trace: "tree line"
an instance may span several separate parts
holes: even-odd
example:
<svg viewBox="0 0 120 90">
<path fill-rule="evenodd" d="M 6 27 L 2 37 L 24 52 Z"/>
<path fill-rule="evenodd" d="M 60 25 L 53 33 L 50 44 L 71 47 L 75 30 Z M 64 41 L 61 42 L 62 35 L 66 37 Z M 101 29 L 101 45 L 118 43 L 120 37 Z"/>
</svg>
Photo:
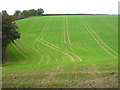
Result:
<svg viewBox="0 0 120 90">
<path fill-rule="evenodd" d="M 36 9 L 24 10 L 23 11 L 17 10 L 15 11 L 13 17 L 14 15 L 15 20 L 21 19 L 33 16 L 42 16 L 44 12 L 45 11 L 41 8 L 37 9 L 36 11 Z"/>
</svg>

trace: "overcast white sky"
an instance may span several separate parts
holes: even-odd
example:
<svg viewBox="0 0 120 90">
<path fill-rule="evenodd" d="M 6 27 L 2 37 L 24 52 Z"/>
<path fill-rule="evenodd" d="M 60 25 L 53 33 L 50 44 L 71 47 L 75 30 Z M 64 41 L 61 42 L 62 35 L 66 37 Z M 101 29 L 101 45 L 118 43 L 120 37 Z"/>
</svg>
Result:
<svg viewBox="0 0 120 90">
<path fill-rule="evenodd" d="M 43 13 L 48 14 L 58 14 L 62 13 L 60 14 L 69 13 L 83 13 L 100 14 L 118 14 L 118 3 L 120 0 L 0 0 L 0 11 L 4 10 L 8 10 L 6 11 L 10 14 L 13 14 L 16 9 L 17 11 L 17 9 L 22 11 L 25 10 L 30 9 L 34 9 L 43 8 L 45 12 Z"/>
</svg>

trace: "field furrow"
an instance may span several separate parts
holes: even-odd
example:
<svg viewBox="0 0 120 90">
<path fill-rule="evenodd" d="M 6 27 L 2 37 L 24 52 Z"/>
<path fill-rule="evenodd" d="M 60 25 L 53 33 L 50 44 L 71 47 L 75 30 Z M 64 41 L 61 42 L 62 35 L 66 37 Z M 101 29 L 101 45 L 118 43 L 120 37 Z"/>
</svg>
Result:
<svg viewBox="0 0 120 90">
<path fill-rule="evenodd" d="M 113 26 L 110 22 L 105 19 L 102 21 L 109 27 L 113 30 L 117 32 L 119 32 L 117 27 Z"/>
<path fill-rule="evenodd" d="M 64 52 L 66 52 L 73 55 L 73 56 L 78 57 L 76 58 L 80 61 L 82 61 L 82 60 L 79 56 L 72 52 L 67 50 L 64 50 Z M 62 49 L 57 46 L 54 45 L 44 40 L 43 41 L 56 48 L 63 51 Z"/>
<path fill-rule="evenodd" d="M 11 43 L 18 52 L 22 55 L 24 56 L 22 57 L 29 58 L 21 51 L 12 43 Z"/>
<path fill-rule="evenodd" d="M 101 40 L 98 36 L 99 35 L 91 33 L 93 32 L 93 31 L 86 21 L 87 20 L 83 19 L 83 23 L 87 30 L 92 36 L 94 39 L 100 46 L 101 47 L 110 55 L 114 57 L 117 57 L 114 55 L 105 48 L 98 40 L 100 39 Z M 97 37 L 98 38 L 95 37 L 96 35 Z M 91 30 L 92 30 L 92 31 L 91 32 Z M 106 45 L 106 44 L 105 43 L 105 45 Z"/>
<path fill-rule="evenodd" d="M 58 51 L 66 55 L 73 61 L 74 61 L 74 58 L 72 56 L 65 52 L 60 50 L 59 49 L 54 47 L 55 46 L 51 46 L 47 43 L 45 43 L 39 40 L 36 41 L 40 42 L 46 46 Z"/>
<path fill-rule="evenodd" d="M 68 29 L 67 18 L 65 18 L 65 21 L 66 33 L 68 43 L 71 47 L 71 42 Z"/>
<path fill-rule="evenodd" d="M 29 56 L 31 56 L 33 59 L 35 63 L 36 61 L 36 57 L 35 57 L 30 53 L 23 47 L 16 41 L 14 41 L 17 46 L 24 52 Z M 28 62 L 29 62 L 29 61 L 28 60 Z"/>
<path fill-rule="evenodd" d="M 115 54 L 118 55 L 118 53 L 116 52 L 111 48 L 99 37 L 97 33 L 93 31 L 93 30 L 89 25 L 85 19 L 84 19 L 86 23 L 90 29 L 97 37 L 105 47 L 106 47 L 110 50 Z"/>
<path fill-rule="evenodd" d="M 108 24 L 116 30 L 118 31 L 118 27 L 114 26 L 110 21 L 105 18 L 104 19 L 107 23 Z"/>
</svg>

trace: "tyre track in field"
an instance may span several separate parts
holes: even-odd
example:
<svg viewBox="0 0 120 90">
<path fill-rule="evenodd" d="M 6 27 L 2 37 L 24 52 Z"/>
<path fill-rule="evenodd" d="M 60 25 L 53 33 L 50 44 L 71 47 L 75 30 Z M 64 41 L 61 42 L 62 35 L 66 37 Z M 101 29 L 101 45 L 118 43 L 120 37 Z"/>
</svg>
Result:
<svg viewBox="0 0 120 90">
<path fill-rule="evenodd" d="M 87 22 L 85 19 L 85 21 L 86 23 L 90 29 L 97 37 L 105 46 L 115 54 L 118 55 L 118 53 L 116 52 L 105 43 L 98 35 L 94 30 L 93 32 L 93 30 Z"/>
<path fill-rule="evenodd" d="M 73 56 L 77 57 L 79 61 L 83 61 L 82 60 L 79 56 L 74 53 L 67 50 L 63 51 L 66 52 L 73 55 Z M 42 40 L 46 43 L 47 43 L 52 46 L 58 49 L 61 49 L 59 47 L 55 45 L 44 40 Z"/>
<path fill-rule="evenodd" d="M 57 48 L 59 47 L 54 46 L 54 45 L 49 43 L 44 40 L 45 41 L 37 39 L 37 41 L 48 47 L 53 49 L 64 54 L 69 57 L 72 61 L 75 61 L 73 57 L 67 53 L 59 49 Z"/>
<path fill-rule="evenodd" d="M 20 48 L 21 48 L 21 50 L 25 52 L 29 57 L 29 55 L 34 59 L 34 63 L 36 58 L 28 52 L 27 53 L 27 49 L 26 51 L 17 41 L 14 41 L 16 45 Z"/>
<path fill-rule="evenodd" d="M 61 50 L 60 49 L 60 48 L 52 44 L 47 42 L 47 41 L 44 40 L 41 40 L 41 39 L 37 39 L 34 37 L 34 38 L 30 36 L 28 36 L 34 39 L 42 44 L 45 46 L 46 46 L 54 50 L 62 53 L 67 56 L 71 59 L 71 61 L 74 61 L 74 58 L 70 55 L 69 54 Z M 51 44 L 51 45 L 48 44 Z M 52 46 L 51 46 L 52 45 Z M 59 49 L 58 49 L 59 48 Z"/>
<path fill-rule="evenodd" d="M 38 49 L 35 48 L 35 43 L 36 45 L 37 39 L 39 39 L 41 35 L 42 39 L 44 36 L 42 35 L 45 35 L 46 31 L 46 29 L 49 25 L 51 21 L 50 18 L 49 20 L 45 25 L 42 31 L 35 41 L 34 41 L 32 46 L 34 50 L 35 50 L 38 54 L 40 49 L 40 51 L 41 51 L 46 55 L 47 55 L 49 59 L 48 59 L 47 63 L 51 60 L 50 56 L 44 51 L 43 50 L 39 48 L 39 50 Z M 43 61 L 41 60 L 40 60 L 39 63 Z"/>
<path fill-rule="evenodd" d="M 105 21 L 111 26 L 118 31 L 118 27 L 114 26 L 110 21 L 104 18 Z"/>
<path fill-rule="evenodd" d="M 65 27 L 67 39 L 69 44 L 72 51 L 76 51 L 72 48 L 72 46 L 69 33 L 68 30 L 68 22 L 66 17 L 65 20 L 65 25 L 66 29 Z M 68 51 L 65 51 L 69 53 L 70 53 L 76 57 L 78 57 L 76 58 L 80 61 L 82 61 L 82 59 L 80 58 L 81 57 L 72 52 Z"/>
<path fill-rule="evenodd" d="M 27 59 L 29 57 L 27 56 L 17 48 L 14 44 L 15 43 L 11 43 L 16 50 L 25 58 Z"/>
<path fill-rule="evenodd" d="M 117 28 L 107 20 L 105 19 L 103 19 L 103 21 L 108 27 L 117 32 L 120 33 L 118 30 L 118 28 Z"/>
<path fill-rule="evenodd" d="M 65 21 L 64 24 L 64 42 L 66 45 L 67 40 L 66 42 L 66 32 Z"/>
<path fill-rule="evenodd" d="M 67 37 L 68 44 L 71 46 L 71 42 L 68 30 L 68 26 L 67 28 L 68 25 L 67 20 L 65 17 L 65 21 L 64 26 L 65 24 L 64 28 L 65 26 L 64 30 L 65 28 L 65 33 Z"/>
<path fill-rule="evenodd" d="M 46 30 L 49 25 L 51 21 L 51 19 L 49 19 L 48 23 L 47 23 L 42 32 L 41 35 L 40 39 L 42 40 L 45 35 L 47 31 L 48 30 Z"/>
<path fill-rule="evenodd" d="M 110 52 L 105 49 L 98 41 L 93 34 L 92 32 L 91 34 L 91 32 L 85 23 L 82 21 L 83 24 L 87 30 L 93 38 L 98 44 L 98 46 L 99 44 L 101 48 L 102 47 L 109 55 L 113 56 Z"/>
<path fill-rule="evenodd" d="M 103 43 L 103 41 L 101 41 L 101 39 L 98 37 L 98 35 L 96 35 L 96 34 L 88 24 L 85 19 L 83 18 L 82 22 L 85 27 L 87 30 L 89 32 L 95 41 L 98 43 L 98 45 L 100 45 L 101 48 L 103 48 L 110 55 L 111 55 L 111 56 L 116 57 L 115 55 L 111 54 L 111 52 L 108 51 L 104 46 L 101 45 L 100 41 Z M 98 40 L 100 40 L 99 42 Z M 106 45 L 105 43 L 104 45 Z M 95 36 L 97 36 L 95 37 Z M 93 32 L 94 32 L 94 33 Z M 97 38 L 96 37 L 97 37 Z"/>
<path fill-rule="evenodd" d="M 116 29 L 113 27 L 108 23 L 104 21 L 103 21 L 108 27 L 117 32 L 118 32 L 118 29 Z M 120 33 L 120 32 L 119 31 L 119 33 Z"/>
</svg>

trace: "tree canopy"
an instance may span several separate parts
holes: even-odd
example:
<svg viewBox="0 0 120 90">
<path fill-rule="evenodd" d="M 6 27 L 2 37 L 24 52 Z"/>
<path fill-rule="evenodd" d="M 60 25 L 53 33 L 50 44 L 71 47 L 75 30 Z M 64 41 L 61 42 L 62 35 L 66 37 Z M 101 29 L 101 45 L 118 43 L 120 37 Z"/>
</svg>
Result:
<svg viewBox="0 0 120 90">
<path fill-rule="evenodd" d="M 41 16 L 44 12 L 45 11 L 41 8 L 40 7 L 37 11 L 37 15 L 39 16 L 40 15 Z"/>
<path fill-rule="evenodd" d="M 14 13 L 14 16 L 21 16 L 21 11 L 20 10 L 16 10 Z"/>
<path fill-rule="evenodd" d="M 6 11 L 2 11 L 2 53 L 3 51 L 2 57 L 3 63 L 5 59 L 5 51 L 8 44 L 12 42 L 14 43 L 14 40 L 18 39 L 19 37 L 20 39 L 20 33 L 17 31 L 16 30 L 18 27 L 14 21 L 12 20 L 14 20 L 13 17 L 13 16 L 8 15 Z"/>
<path fill-rule="evenodd" d="M 23 11 L 17 10 L 13 13 L 15 14 L 13 15 L 15 20 L 17 20 L 29 17 L 34 16 L 42 16 L 44 12 L 45 11 L 41 8 L 37 9 L 38 10 L 34 9 L 24 10 Z"/>
</svg>

